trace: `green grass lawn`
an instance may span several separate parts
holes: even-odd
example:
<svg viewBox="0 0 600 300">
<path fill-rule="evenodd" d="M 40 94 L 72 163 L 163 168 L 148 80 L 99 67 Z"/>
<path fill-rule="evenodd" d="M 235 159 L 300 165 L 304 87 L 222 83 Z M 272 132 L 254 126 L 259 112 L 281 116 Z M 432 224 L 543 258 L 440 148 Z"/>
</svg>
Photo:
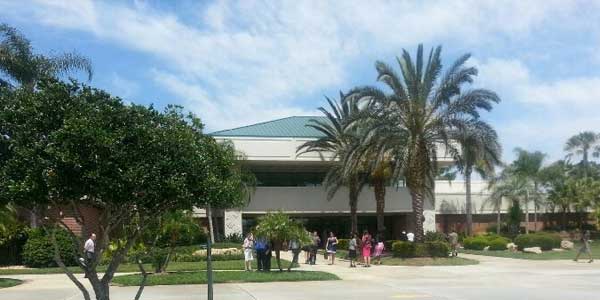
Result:
<svg viewBox="0 0 600 300">
<path fill-rule="evenodd" d="M 465 249 L 461 251 L 463 253 L 499 257 L 512 258 L 519 259 L 542 260 L 561 260 L 567 259 L 571 260 L 575 258 L 579 249 L 579 245 L 577 242 L 573 250 L 567 250 L 558 252 L 556 251 L 545 251 L 541 254 L 527 253 L 521 252 L 499 251 L 487 251 L 467 250 Z M 592 257 L 595 259 L 600 259 L 600 241 L 591 244 Z M 582 255 L 579 260 L 586 260 L 588 256 Z"/>
<path fill-rule="evenodd" d="M 221 283 L 244 282 L 263 282 L 286 281 L 312 281 L 335 280 L 340 280 L 337 276 L 331 273 L 316 271 L 303 271 L 281 272 L 277 271 L 265 272 L 226 271 L 218 271 L 214 273 L 214 283 Z M 178 273 L 173 273 L 149 275 L 146 285 L 150 286 L 155 285 L 169 285 L 192 284 L 205 284 L 207 281 L 206 272 L 180 272 Z M 116 276 L 113 280 L 113 284 L 128 286 L 135 286 L 139 285 L 142 276 L 138 274 Z"/>
<path fill-rule="evenodd" d="M 2 288 L 6 288 L 15 286 L 20 284 L 23 282 L 20 280 L 8 278 L 0 278 L 0 289 Z"/>
<path fill-rule="evenodd" d="M 31 274 L 44 274 L 63 273 L 62 269 L 57 267 L 52 268 L 38 268 L 16 269 L 0 269 L 0 275 Z M 206 269 L 206 262 L 170 262 L 167 271 L 173 272 L 178 271 L 200 271 Z M 213 270 L 244 270 L 244 260 L 229 260 L 227 261 L 213 261 Z M 138 266 L 135 264 L 121 264 L 117 272 L 139 272 Z M 79 267 L 69 267 L 69 269 L 75 273 L 83 273 Z M 291 262 L 283 259 L 281 261 L 283 268 L 287 268 Z M 146 271 L 149 272 L 153 271 L 151 264 L 144 264 Z M 102 272 L 106 270 L 106 266 L 100 266 L 97 268 L 98 272 Z M 275 258 L 273 258 L 271 264 L 272 268 L 276 268 L 277 266 Z M 256 268 L 256 260 L 253 263 L 254 268 Z"/>
<path fill-rule="evenodd" d="M 480 263 L 476 260 L 458 257 L 449 258 L 431 258 L 427 257 L 417 258 L 407 258 L 405 259 L 393 257 L 382 257 L 381 261 L 383 265 L 406 266 L 453 266 L 474 265 Z M 373 259 L 372 264 L 375 262 Z"/>
</svg>

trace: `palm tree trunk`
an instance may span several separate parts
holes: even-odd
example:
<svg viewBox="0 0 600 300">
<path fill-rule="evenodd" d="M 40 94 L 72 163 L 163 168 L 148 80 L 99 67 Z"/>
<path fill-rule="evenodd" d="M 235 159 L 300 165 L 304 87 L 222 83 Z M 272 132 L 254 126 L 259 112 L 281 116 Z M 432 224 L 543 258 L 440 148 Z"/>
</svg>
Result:
<svg viewBox="0 0 600 300">
<path fill-rule="evenodd" d="M 422 192 L 412 191 L 411 190 L 411 194 L 415 227 L 415 242 L 422 242 L 424 237 L 423 220 L 424 219 L 423 212 L 424 198 Z"/>
<path fill-rule="evenodd" d="M 534 231 L 537 231 L 538 215 L 538 203 L 539 201 L 538 196 L 539 198 L 538 189 L 538 184 L 535 180 L 534 182 L 534 186 L 535 196 L 533 204 L 534 204 Z"/>
<path fill-rule="evenodd" d="M 385 184 L 381 177 L 374 180 L 374 191 L 376 202 L 377 226 L 377 231 L 382 238 L 385 233 L 384 213 L 385 207 Z"/>
<path fill-rule="evenodd" d="M 350 184 L 349 189 L 349 203 L 350 207 L 351 223 L 351 233 L 357 233 L 358 231 L 357 224 L 358 226 L 357 211 L 358 193 L 356 184 Z"/>
<path fill-rule="evenodd" d="M 466 232 L 469 237 L 473 234 L 472 207 L 471 188 L 471 174 L 470 170 L 466 170 L 464 175 L 465 175 L 466 200 Z"/>
</svg>

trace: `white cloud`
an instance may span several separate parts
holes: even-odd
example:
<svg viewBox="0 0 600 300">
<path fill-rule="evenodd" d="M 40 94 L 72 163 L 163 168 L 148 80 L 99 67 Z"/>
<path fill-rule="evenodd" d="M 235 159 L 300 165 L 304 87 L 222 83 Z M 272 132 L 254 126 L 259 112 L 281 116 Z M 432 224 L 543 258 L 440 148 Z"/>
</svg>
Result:
<svg viewBox="0 0 600 300">
<path fill-rule="evenodd" d="M 50 26 L 90 32 L 98 37 L 152 56 L 157 63 L 147 66 L 153 82 L 181 99 L 187 107 L 198 113 L 211 129 L 223 129 L 289 115 L 314 114 L 312 108 L 322 104 L 322 99 L 310 99 L 310 104 L 298 103 L 297 99 L 342 88 L 361 75 L 348 73 L 353 64 L 370 65 L 373 58 L 389 60 L 403 48 L 412 49 L 418 43 L 434 44 L 443 43 L 457 45 L 459 51 L 476 49 L 481 75 L 477 83 L 499 92 L 504 100 L 497 109 L 504 115 L 496 124 L 508 153 L 516 146 L 548 150 L 555 157 L 561 156 L 562 142 L 570 135 L 585 129 L 600 131 L 595 107 L 600 99 L 600 81 L 598 77 L 582 76 L 550 80 L 540 77 L 510 51 L 542 31 L 571 28 L 588 31 L 595 29 L 573 16 L 582 11 L 593 11 L 600 2 L 587 3 L 558 1 L 506 1 L 501 3 L 475 0 L 422 2 L 406 1 L 281 1 L 218 1 L 198 7 L 195 21 L 183 20 L 169 11 L 158 11 L 145 2 L 130 5 L 85 1 L 42 1 L 30 6 L 0 1 L 0 10 L 19 17 L 34 20 Z M 489 50 L 506 51 L 513 59 L 485 58 Z M 547 63 L 552 63 L 551 55 L 546 53 L 532 53 L 534 59 L 544 56 Z M 373 84 L 369 81 L 360 84 Z"/>
<path fill-rule="evenodd" d="M 569 137 L 582 131 L 589 130 L 600 132 L 600 117 L 597 110 L 600 105 L 600 77 L 593 76 L 569 78 L 553 80 L 543 80 L 532 75 L 530 69 L 522 62 L 514 59 L 506 60 L 492 58 L 483 62 L 475 61 L 481 74 L 478 83 L 499 93 L 503 101 L 500 106 L 504 117 L 496 125 L 501 137 L 509 159 L 511 159 L 510 151 L 515 147 L 519 146 L 533 150 L 542 150 L 548 152 L 551 159 L 558 159 L 564 157 L 563 144 Z"/>
</svg>

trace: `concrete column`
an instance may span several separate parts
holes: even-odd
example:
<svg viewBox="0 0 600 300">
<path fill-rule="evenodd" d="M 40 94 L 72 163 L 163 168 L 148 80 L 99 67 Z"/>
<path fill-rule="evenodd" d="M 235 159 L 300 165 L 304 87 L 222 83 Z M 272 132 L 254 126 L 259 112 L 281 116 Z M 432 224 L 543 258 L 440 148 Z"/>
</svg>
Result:
<svg viewBox="0 0 600 300">
<path fill-rule="evenodd" d="M 224 210 L 224 238 L 233 234 L 242 235 L 242 214 L 241 210 Z"/>
<path fill-rule="evenodd" d="M 434 232 L 436 231 L 436 225 L 435 218 L 436 214 L 435 210 L 431 209 L 427 210 L 424 210 L 423 215 L 425 219 L 423 225 L 424 233 L 431 231 Z"/>
</svg>

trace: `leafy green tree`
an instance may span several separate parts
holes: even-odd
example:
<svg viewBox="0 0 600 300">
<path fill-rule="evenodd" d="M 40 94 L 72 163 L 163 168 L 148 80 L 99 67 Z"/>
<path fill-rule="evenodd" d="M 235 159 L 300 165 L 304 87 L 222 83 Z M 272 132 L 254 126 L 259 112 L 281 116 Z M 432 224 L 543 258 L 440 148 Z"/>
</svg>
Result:
<svg viewBox="0 0 600 300">
<path fill-rule="evenodd" d="M 595 157 L 600 157 L 600 134 L 595 133 L 590 131 L 585 131 L 573 136 L 567 140 L 566 144 L 564 149 L 569 153 L 568 157 L 578 156 L 582 156 L 582 165 L 584 172 L 584 177 L 587 177 L 589 166 L 589 157 L 591 153 Z"/>
<path fill-rule="evenodd" d="M 292 240 L 297 240 L 301 243 L 306 244 L 310 243 L 310 238 L 305 228 L 298 222 L 292 219 L 287 215 L 281 212 L 271 212 L 259 218 L 258 223 L 253 231 L 255 236 L 258 238 L 264 238 L 269 241 L 270 241 L 273 246 L 273 250 L 275 250 L 276 258 L 279 270 L 282 271 L 280 259 L 280 252 L 284 242 Z"/>
<path fill-rule="evenodd" d="M 406 49 L 398 60 L 401 76 L 396 73 L 390 66 L 382 62 L 376 62 L 378 80 L 390 87 L 391 93 L 387 93 L 375 87 L 360 87 L 349 93 L 374 107 L 376 112 L 372 117 L 374 125 L 372 129 L 365 132 L 374 139 L 382 140 L 378 144 L 385 145 L 397 167 L 394 173 L 398 179 L 404 178 L 411 194 L 415 226 L 415 237 L 417 241 L 423 241 L 424 201 L 427 199 L 434 203 L 434 182 L 437 171 L 437 151 L 443 146 L 447 153 L 458 153 L 460 145 L 451 142 L 451 133 L 464 130 L 483 123 L 480 119 L 480 111 L 488 111 L 492 109 L 492 105 L 500 101 L 499 97 L 493 92 L 483 89 L 464 90 L 466 84 L 470 84 L 477 73 L 477 68 L 464 66 L 471 55 L 464 55 L 454 62 L 442 76 L 441 46 L 431 50 L 427 59 L 423 54 L 423 46 L 419 45 L 414 62 Z"/>
<path fill-rule="evenodd" d="M 146 227 L 155 222 L 160 212 L 182 209 L 190 210 L 195 206 L 210 204 L 222 206 L 239 204 L 241 200 L 236 198 L 238 185 L 233 179 L 232 167 L 235 158 L 228 157 L 212 137 L 202 134 L 202 124 L 193 115 L 185 116 L 178 107 L 168 107 L 163 113 L 151 108 L 126 104 L 102 91 L 72 83 L 62 83 L 52 79 L 37 82 L 35 91 L 25 88 L 0 95 L 0 130 L 9 146 L 0 170 L 0 205 L 12 201 L 19 207 L 39 209 L 34 211 L 45 224 L 55 247 L 55 259 L 69 277 L 81 291 L 84 299 L 91 299 L 88 290 L 64 265 L 57 249 L 53 229 L 57 223 L 68 229 L 62 218 L 70 212 L 86 232 L 97 231 L 96 259 L 79 265 L 87 276 L 98 300 L 109 299 L 110 283 L 121 261 Z M 116 240 L 117 232 L 125 242 L 119 244 L 101 278 L 96 271 L 99 261 L 110 242 Z M 92 207 L 101 211 L 96 227 L 80 212 L 83 207 Z M 83 258 L 82 245 L 85 238 L 70 231 L 74 250 Z"/>
<path fill-rule="evenodd" d="M 17 30 L 6 24 L 0 24 L 0 74 L 5 75 L 0 77 L 0 86 L 11 86 L 15 83 L 32 90 L 37 81 L 44 77 L 51 77 L 58 76 L 72 72 L 81 70 L 87 73 L 89 80 L 92 76 L 92 65 L 89 59 L 76 53 L 64 53 L 50 56 L 34 53 L 30 41 Z"/>
<path fill-rule="evenodd" d="M 454 157 L 458 169 L 464 175 L 466 192 L 466 232 L 468 236 L 472 235 L 472 204 L 471 181 L 473 172 L 478 173 L 484 180 L 494 173 L 495 166 L 502 164 L 500 158 L 502 150 L 498 140 L 497 132 L 487 124 L 482 122 L 477 122 L 473 126 L 463 130 L 459 130 L 452 134 L 451 139 L 460 145 L 460 152 L 454 153 Z"/>
<path fill-rule="evenodd" d="M 317 140 L 309 141 L 300 146 L 297 150 L 300 154 L 310 152 L 317 152 L 323 155 L 331 154 L 330 160 L 333 164 L 327 173 L 325 178 L 324 183 L 328 190 L 327 195 L 328 200 L 332 199 L 333 197 L 341 187 L 348 187 L 348 192 L 351 220 L 350 232 L 357 232 L 357 205 L 359 195 L 366 181 L 366 177 L 359 167 L 351 166 L 346 161 L 348 153 L 360 143 L 359 137 L 357 133 L 357 128 L 353 122 L 358 114 L 359 110 L 357 103 L 340 93 L 339 104 L 326 97 L 329 106 L 329 110 L 323 107 L 318 108 L 326 117 L 328 121 L 312 120 L 307 126 L 312 127 L 325 135 Z"/>
</svg>

